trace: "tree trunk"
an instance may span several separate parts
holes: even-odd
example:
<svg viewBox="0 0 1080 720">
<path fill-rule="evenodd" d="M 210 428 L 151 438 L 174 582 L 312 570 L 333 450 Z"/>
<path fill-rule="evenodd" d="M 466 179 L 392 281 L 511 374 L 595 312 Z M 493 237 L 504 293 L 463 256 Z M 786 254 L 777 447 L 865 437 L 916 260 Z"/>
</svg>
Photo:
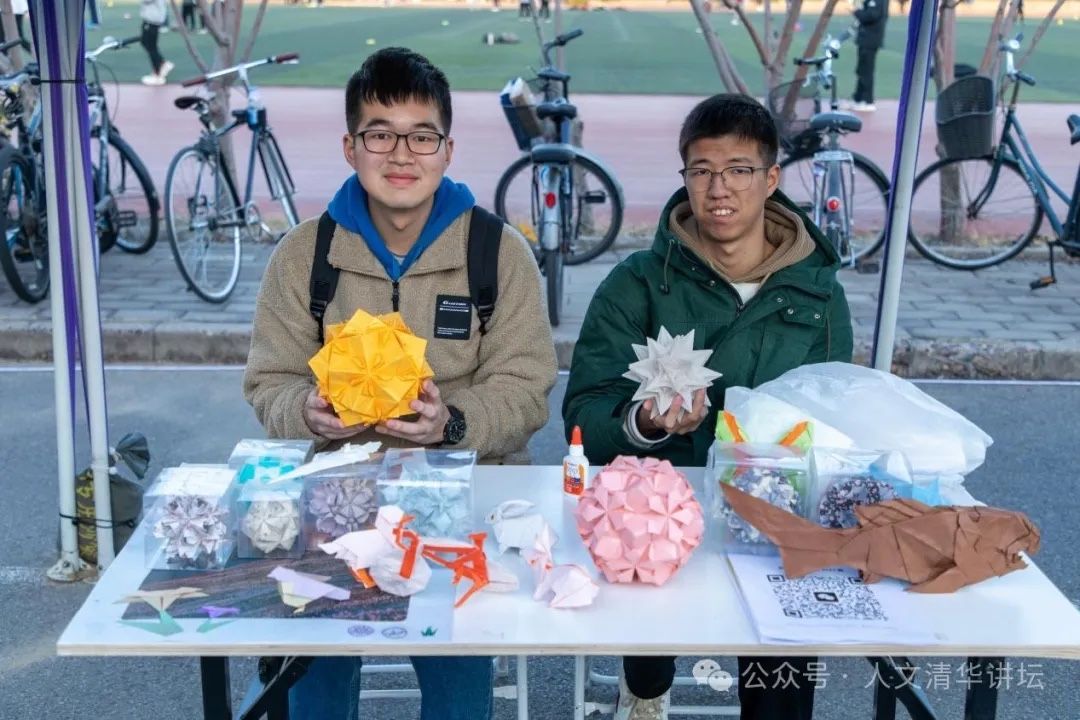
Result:
<svg viewBox="0 0 1080 720">
<path fill-rule="evenodd" d="M 721 81 L 727 92 L 749 94 L 749 90 L 739 75 L 729 54 L 720 42 L 713 28 L 703 5 L 703 0 L 689 0 L 704 35 L 707 46 L 717 68 Z"/>
</svg>

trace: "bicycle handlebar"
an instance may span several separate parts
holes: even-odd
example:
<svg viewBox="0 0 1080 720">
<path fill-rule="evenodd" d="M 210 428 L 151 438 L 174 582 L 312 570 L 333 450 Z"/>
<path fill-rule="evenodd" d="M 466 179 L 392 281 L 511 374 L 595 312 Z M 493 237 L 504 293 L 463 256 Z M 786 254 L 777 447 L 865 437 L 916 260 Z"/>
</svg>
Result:
<svg viewBox="0 0 1080 720">
<path fill-rule="evenodd" d="M 284 64 L 297 62 L 301 56 L 296 52 L 290 52 L 267 57 L 263 59 L 244 63 L 220 70 L 190 78 L 182 81 L 180 86 L 187 87 L 203 84 L 213 79 L 237 72 L 244 73 L 249 69 L 268 64 Z"/>
<path fill-rule="evenodd" d="M 542 44 L 542 53 L 544 62 L 546 66 L 552 66 L 553 64 L 550 58 L 550 50 L 556 47 L 563 47 L 573 40 L 584 34 L 584 29 L 578 28 L 558 36 L 553 40 Z"/>
<path fill-rule="evenodd" d="M 842 31 L 840 35 L 835 38 L 827 38 L 824 44 L 825 48 L 825 54 L 815 58 L 795 58 L 793 63 L 797 66 L 812 66 L 819 67 L 837 58 L 839 54 L 839 50 L 842 45 L 853 37 L 856 25 L 854 25 Z"/>
</svg>

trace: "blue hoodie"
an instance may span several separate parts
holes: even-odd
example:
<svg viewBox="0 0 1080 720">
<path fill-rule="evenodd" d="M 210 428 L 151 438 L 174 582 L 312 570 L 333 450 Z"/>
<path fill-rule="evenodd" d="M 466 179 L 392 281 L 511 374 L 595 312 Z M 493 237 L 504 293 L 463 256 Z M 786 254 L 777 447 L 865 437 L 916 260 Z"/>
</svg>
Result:
<svg viewBox="0 0 1080 720">
<path fill-rule="evenodd" d="M 360 235 L 371 251 L 384 267 L 390 279 L 395 283 L 420 256 L 461 214 L 475 206 L 475 199 L 468 187 L 444 177 L 435 193 L 431 212 L 416 242 L 400 264 L 389 250 L 372 221 L 368 206 L 368 195 L 360 183 L 358 176 L 353 175 L 341 186 L 328 206 L 328 212 L 335 222 L 350 231 Z"/>
</svg>

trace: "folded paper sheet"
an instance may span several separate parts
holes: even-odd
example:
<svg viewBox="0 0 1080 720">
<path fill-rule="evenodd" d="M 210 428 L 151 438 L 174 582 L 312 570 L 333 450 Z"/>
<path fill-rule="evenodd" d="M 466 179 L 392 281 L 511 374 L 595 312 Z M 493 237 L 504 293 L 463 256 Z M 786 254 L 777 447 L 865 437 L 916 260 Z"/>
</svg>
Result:
<svg viewBox="0 0 1080 720">
<path fill-rule="evenodd" d="M 492 525 L 500 554 L 510 549 L 526 550 L 532 547 L 538 535 L 548 524 L 536 510 L 533 503 L 525 500 L 509 500 L 498 505 L 486 518 L 486 522 Z"/>
<path fill-rule="evenodd" d="M 688 560 L 692 551 L 700 544 L 704 531 L 703 513 L 686 478 L 667 461 L 619 456 L 599 473 L 584 494 L 576 510 L 577 529 L 597 566 L 610 582 L 632 582 L 636 580 L 661 586 Z"/>
<path fill-rule="evenodd" d="M 694 350 L 694 331 L 674 337 L 662 326 L 657 339 L 647 338 L 647 345 L 631 345 L 638 360 L 630 365 L 623 377 L 639 382 L 639 387 L 633 396 L 633 401 L 653 399 L 653 418 L 666 413 L 676 397 L 682 397 L 682 408 L 692 408 L 694 392 L 710 386 L 722 374 L 705 367 L 706 362 L 712 354 L 712 350 Z M 707 407 L 710 403 L 706 395 L 705 402 Z"/>
<path fill-rule="evenodd" d="M 931 507 L 912 500 L 895 500 L 854 508 L 860 527 L 841 530 L 829 530 L 773 506 L 729 485 L 722 485 L 729 506 L 778 546 L 787 576 L 797 578 L 822 568 L 844 565 L 860 570 L 866 583 L 873 583 L 887 577 L 908 581 L 912 592 L 947 593 L 980 581 L 1026 567 L 1019 552 L 1036 553 L 1040 543 L 1040 533 L 1023 513 L 984 507 Z"/>
<path fill-rule="evenodd" d="M 397 312 L 376 317 L 358 309 L 347 323 L 326 326 L 326 345 L 308 362 L 316 378 L 319 393 L 328 401 L 345 424 L 374 424 L 413 412 L 409 406 L 418 396 L 423 381 L 435 375 L 424 357 L 427 341 L 414 335 Z"/>
</svg>

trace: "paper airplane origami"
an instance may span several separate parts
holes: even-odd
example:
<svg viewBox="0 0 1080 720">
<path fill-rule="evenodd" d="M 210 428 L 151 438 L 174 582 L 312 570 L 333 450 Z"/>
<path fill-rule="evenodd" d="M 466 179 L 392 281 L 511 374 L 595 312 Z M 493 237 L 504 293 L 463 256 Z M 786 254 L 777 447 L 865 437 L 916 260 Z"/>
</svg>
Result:
<svg viewBox="0 0 1080 720">
<path fill-rule="evenodd" d="M 283 602 L 287 605 L 294 608 L 294 614 L 302 613 L 308 604 L 320 598 L 325 598 L 342 601 L 350 599 L 350 592 L 326 582 L 331 577 L 298 572 L 284 567 L 278 566 L 267 575 L 277 581 L 279 593 Z"/>
</svg>

